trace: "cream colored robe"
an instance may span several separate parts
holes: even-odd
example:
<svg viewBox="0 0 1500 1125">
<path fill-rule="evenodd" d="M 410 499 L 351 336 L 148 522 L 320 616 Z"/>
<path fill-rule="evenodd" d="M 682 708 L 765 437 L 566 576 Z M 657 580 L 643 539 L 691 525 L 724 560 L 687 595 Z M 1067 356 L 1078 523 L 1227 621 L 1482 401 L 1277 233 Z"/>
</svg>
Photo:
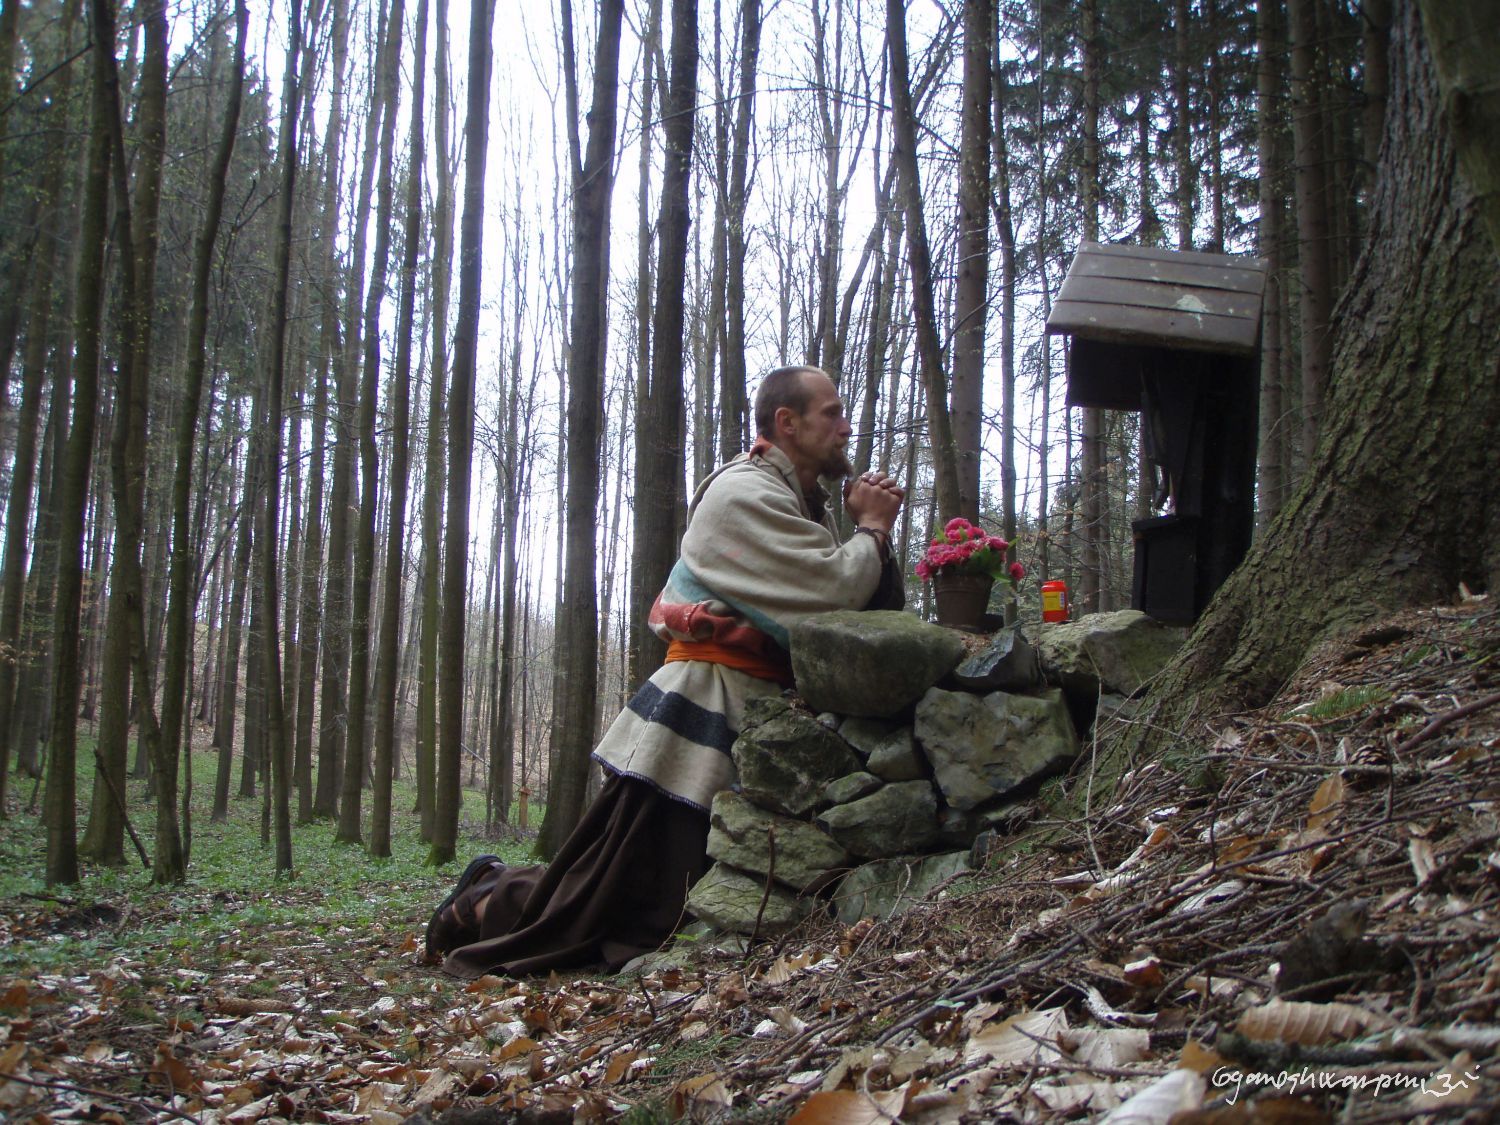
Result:
<svg viewBox="0 0 1500 1125">
<path fill-rule="evenodd" d="M 831 512 L 815 522 L 789 459 L 779 449 L 762 445 L 715 470 L 699 487 L 690 506 L 680 557 L 652 610 L 649 624 L 664 640 L 713 641 L 753 651 L 787 647 L 789 626 L 803 617 L 832 610 L 864 608 L 879 585 L 882 564 L 875 538 L 859 534 L 841 544 Z M 732 786 L 737 778 L 730 752 L 747 699 L 780 692 L 780 685 L 719 664 L 689 660 L 665 664 L 633 697 L 597 746 L 594 756 L 607 770 L 643 779 L 678 800 L 707 811 L 715 793 Z"/>
</svg>

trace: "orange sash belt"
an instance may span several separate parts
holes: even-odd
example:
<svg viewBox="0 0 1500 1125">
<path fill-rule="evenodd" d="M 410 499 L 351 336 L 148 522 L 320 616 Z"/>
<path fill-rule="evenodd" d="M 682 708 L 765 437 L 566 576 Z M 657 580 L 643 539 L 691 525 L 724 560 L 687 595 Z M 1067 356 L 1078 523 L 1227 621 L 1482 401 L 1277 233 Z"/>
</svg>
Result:
<svg viewBox="0 0 1500 1125">
<path fill-rule="evenodd" d="M 669 645 L 665 659 L 668 663 L 678 661 L 702 661 L 723 665 L 758 678 L 778 683 L 785 687 L 793 686 L 793 677 L 789 655 L 783 654 L 778 658 L 736 647 L 727 646 L 711 641 L 692 642 L 673 640 Z"/>
</svg>

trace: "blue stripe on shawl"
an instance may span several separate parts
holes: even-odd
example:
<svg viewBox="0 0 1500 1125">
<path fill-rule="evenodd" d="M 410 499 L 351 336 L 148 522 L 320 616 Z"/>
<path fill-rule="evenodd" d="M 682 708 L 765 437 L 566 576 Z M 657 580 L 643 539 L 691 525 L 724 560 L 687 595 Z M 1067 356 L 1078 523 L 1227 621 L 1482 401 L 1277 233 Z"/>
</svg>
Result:
<svg viewBox="0 0 1500 1125">
<path fill-rule="evenodd" d="M 789 649 L 789 634 L 787 629 L 754 607 L 736 602 L 707 587 L 688 567 L 680 558 L 674 566 L 669 576 L 667 584 L 679 601 L 690 604 L 708 601 L 720 601 L 729 606 L 743 617 L 755 628 L 768 635 L 783 649 Z"/>
<path fill-rule="evenodd" d="M 677 692 L 665 692 L 648 680 L 629 701 L 628 708 L 642 720 L 663 726 L 683 738 L 728 754 L 736 738 L 724 715 L 700 706 Z"/>
</svg>

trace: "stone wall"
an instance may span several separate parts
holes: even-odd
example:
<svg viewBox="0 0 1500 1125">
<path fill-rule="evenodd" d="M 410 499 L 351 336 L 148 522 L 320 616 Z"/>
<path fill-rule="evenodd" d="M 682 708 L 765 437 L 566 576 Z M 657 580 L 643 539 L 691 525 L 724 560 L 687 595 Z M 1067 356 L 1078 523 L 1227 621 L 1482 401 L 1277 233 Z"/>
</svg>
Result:
<svg viewBox="0 0 1500 1125">
<path fill-rule="evenodd" d="M 844 922 L 895 912 L 979 861 L 995 831 L 1015 823 L 1040 781 L 1070 769 L 1096 715 L 1126 709 L 1182 642 L 1185 631 L 1160 625 L 1137 611 L 1122 611 L 1039 628 L 1034 646 L 1018 628 L 976 639 L 900 612 L 832 613 L 808 619 L 791 630 L 791 653 L 799 694 L 752 700 L 733 750 L 740 786 L 715 797 L 708 851 L 715 865 L 689 895 L 689 910 L 723 931 L 769 934 L 791 927 L 814 910 L 832 908 Z"/>
</svg>

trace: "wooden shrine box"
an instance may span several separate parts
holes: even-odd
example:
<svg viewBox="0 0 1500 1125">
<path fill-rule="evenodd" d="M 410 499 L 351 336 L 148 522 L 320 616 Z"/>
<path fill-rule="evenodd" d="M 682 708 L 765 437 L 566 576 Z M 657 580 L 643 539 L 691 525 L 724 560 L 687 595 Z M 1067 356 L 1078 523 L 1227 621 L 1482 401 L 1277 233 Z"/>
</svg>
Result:
<svg viewBox="0 0 1500 1125">
<path fill-rule="evenodd" d="M 1143 412 L 1142 434 L 1157 482 L 1152 506 L 1165 514 L 1132 522 L 1135 549 L 1132 605 L 1165 622 L 1192 623 L 1248 550 L 1253 532 L 1261 317 L 1266 265 L 1263 259 L 1085 242 L 1080 246 L 1047 321 L 1048 333 L 1069 335 L 1068 404 Z"/>
</svg>

